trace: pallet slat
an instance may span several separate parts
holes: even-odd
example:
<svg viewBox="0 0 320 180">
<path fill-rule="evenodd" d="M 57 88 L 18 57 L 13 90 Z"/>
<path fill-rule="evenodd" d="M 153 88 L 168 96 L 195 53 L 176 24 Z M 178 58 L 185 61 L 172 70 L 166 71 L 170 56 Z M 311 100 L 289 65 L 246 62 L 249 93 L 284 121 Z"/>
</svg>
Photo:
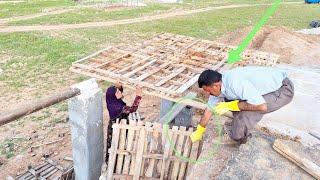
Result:
<svg viewBox="0 0 320 180">
<path fill-rule="evenodd" d="M 118 149 L 120 150 L 124 150 L 125 149 L 126 137 L 126 129 L 122 128 L 120 130 L 120 136 L 119 145 Z M 116 173 L 120 174 L 122 173 L 122 169 L 123 165 L 124 155 L 120 154 L 118 154 L 117 160 Z M 127 119 L 122 119 L 120 122 L 121 126 L 122 125 L 126 124 Z"/>
<path fill-rule="evenodd" d="M 107 175 L 107 179 L 109 179 L 111 180 L 113 175 L 116 159 L 116 152 L 118 148 L 119 141 L 120 129 L 116 126 L 113 125 L 112 127 L 113 129 L 111 146 L 110 151 L 110 156 L 108 164 Z"/>
<path fill-rule="evenodd" d="M 133 150 L 133 143 L 135 130 L 132 130 L 128 129 L 128 135 L 127 137 L 128 141 L 127 145 L 126 150 L 131 151 Z M 123 174 L 129 174 L 130 161 L 132 161 L 132 155 L 129 155 L 125 157 L 123 169 Z M 136 125 L 136 121 L 132 119 L 132 114 L 130 114 L 129 117 L 129 125 L 135 126 Z"/>
<path fill-rule="evenodd" d="M 183 144 L 183 143 L 185 136 L 181 135 L 178 134 L 177 141 L 176 152 L 174 153 L 179 153 L 181 156 L 183 153 L 183 148 L 182 150 Z M 180 164 L 180 162 L 178 161 L 174 161 L 173 168 L 172 172 L 171 179 L 177 179 L 178 177 L 179 170 Z M 186 131 L 186 127 L 181 126 L 179 130 L 182 131 Z"/>
</svg>

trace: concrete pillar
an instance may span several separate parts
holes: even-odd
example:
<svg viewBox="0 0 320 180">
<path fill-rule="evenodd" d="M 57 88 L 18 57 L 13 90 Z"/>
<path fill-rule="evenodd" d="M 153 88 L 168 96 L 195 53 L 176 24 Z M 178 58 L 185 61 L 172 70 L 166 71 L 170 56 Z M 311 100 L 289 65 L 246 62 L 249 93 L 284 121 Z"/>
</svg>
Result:
<svg viewBox="0 0 320 180">
<path fill-rule="evenodd" d="M 80 89 L 81 94 L 73 98 L 68 101 L 68 107 L 72 138 L 72 148 L 74 165 L 75 175 L 76 180 L 98 180 L 101 172 L 101 167 L 103 163 L 103 151 L 104 147 L 103 134 L 103 117 L 102 92 L 95 80 L 96 79 L 90 79 L 80 83 L 71 87 Z"/>
</svg>

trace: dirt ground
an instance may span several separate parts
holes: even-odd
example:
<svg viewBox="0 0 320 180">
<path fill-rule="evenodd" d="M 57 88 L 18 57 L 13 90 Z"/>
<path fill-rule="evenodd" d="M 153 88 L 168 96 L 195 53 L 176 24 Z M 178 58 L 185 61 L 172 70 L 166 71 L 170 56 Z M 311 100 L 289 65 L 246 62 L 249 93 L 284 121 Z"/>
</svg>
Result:
<svg viewBox="0 0 320 180">
<path fill-rule="evenodd" d="M 249 46 L 249 48 L 266 52 L 274 53 L 280 55 L 280 62 L 295 65 L 320 65 L 320 36 L 301 34 L 303 33 L 294 32 L 285 28 L 279 27 L 264 27 L 256 36 L 252 42 Z M 238 30 L 234 32 L 225 35 L 217 40 L 219 42 L 236 46 L 241 42 L 250 31 L 252 27 L 247 28 Z"/>
<path fill-rule="evenodd" d="M 216 179 L 221 180 L 228 180 L 230 179 L 234 180 L 265 179 L 301 179 L 308 180 L 314 179 L 313 177 L 275 151 L 272 147 L 274 141 L 274 137 L 260 133 L 254 133 L 252 138 L 250 138 L 246 144 L 240 146 L 239 150 L 234 153 L 230 158 L 228 162 Z M 318 147 L 314 147 L 306 148 L 299 143 L 291 141 L 287 141 L 289 146 L 295 152 L 301 152 L 305 155 L 311 160 L 319 165 L 319 158 L 320 152 Z"/>
</svg>

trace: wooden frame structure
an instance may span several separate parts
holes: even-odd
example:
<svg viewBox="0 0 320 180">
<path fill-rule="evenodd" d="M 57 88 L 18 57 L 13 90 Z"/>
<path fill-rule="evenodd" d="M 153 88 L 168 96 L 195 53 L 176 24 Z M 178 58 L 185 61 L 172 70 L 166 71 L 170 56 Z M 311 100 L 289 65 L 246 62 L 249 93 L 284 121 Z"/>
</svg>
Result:
<svg viewBox="0 0 320 180">
<path fill-rule="evenodd" d="M 243 60 L 232 65 L 228 65 L 226 61 L 228 55 L 228 51 L 235 47 L 220 44 L 212 41 L 198 39 L 185 36 L 164 33 L 155 36 L 149 40 L 141 43 L 126 47 L 109 47 L 73 63 L 70 69 L 71 71 L 111 82 L 121 81 L 124 85 L 132 88 L 136 85 L 140 85 L 144 87 L 146 93 L 170 100 L 184 96 L 185 91 L 193 85 L 197 80 L 201 72 L 206 69 L 220 70 L 233 68 L 239 66 L 253 65 L 272 66 L 277 63 L 279 56 L 273 54 L 249 50 L 242 54 Z"/>
<path fill-rule="evenodd" d="M 131 179 L 135 180 L 142 179 L 184 179 L 190 163 L 177 156 L 177 152 L 184 157 L 196 160 L 200 152 L 200 141 L 192 144 L 188 136 L 193 132 L 193 128 L 187 131 L 185 127 L 180 127 L 174 126 L 165 133 L 164 126 L 158 123 L 142 122 L 136 113 L 129 114 L 129 125 L 126 120 L 117 121 L 113 126 L 112 144 L 109 150 L 110 155 L 108 164 L 107 175 L 107 180 L 116 179 Z"/>
</svg>

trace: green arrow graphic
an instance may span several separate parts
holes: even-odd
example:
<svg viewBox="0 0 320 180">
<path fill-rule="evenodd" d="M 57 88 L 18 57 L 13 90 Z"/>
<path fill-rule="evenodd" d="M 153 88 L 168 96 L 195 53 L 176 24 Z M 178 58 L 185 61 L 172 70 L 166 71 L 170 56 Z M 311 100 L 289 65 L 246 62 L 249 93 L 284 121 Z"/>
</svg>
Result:
<svg viewBox="0 0 320 180">
<path fill-rule="evenodd" d="M 251 31 L 246 37 L 239 45 L 237 48 L 238 49 L 230 50 L 228 53 L 228 62 L 229 64 L 234 63 L 241 60 L 240 54 L 246 49 L 249 44 L 253 39 L 256 34 L 263 26 L 274 13 L 279 6 L 281 2 L 281 0 L 275 0 L 272 6 L 268 8 L 264 15 L 263 16 Z"/>
</svg>

